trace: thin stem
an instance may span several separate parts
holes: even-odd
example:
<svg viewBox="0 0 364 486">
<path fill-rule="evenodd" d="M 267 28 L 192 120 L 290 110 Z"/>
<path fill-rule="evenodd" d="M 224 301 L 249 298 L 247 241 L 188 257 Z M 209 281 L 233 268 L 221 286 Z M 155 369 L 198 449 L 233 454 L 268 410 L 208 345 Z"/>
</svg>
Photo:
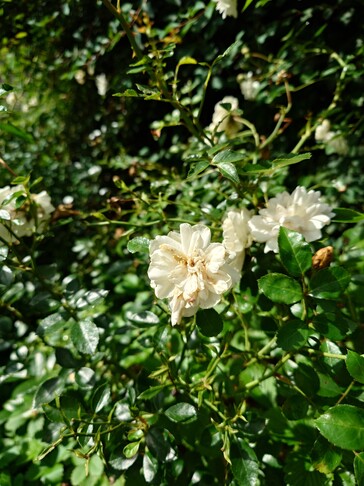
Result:
<svg viewBox="0 0 364 486">
<path fill-rule="evenodd" d="M 119 7 L 115 8 L 109 0 L 103 0 L 103 3 L 106 7 L 120 22 L 128 38 L 132 48 L 137 58 L 140 60 L 143 58 L 143 54 L 141 50 L 135 40 L 135 38 L 132 32 Z"/>
<path fill-rule="evenodd" d="M 262 382 L 271 377 L 275 375 L 276 371 L 287 361 L 291 358 L 291 353 L 286 353 L 288 354 L 284 355 L 272 369 L 270 372 L 258 379 L 252 381 L 248 383 L 243 387 L 248 390 L 249 390 L 257 386 Z"/>
</svg>

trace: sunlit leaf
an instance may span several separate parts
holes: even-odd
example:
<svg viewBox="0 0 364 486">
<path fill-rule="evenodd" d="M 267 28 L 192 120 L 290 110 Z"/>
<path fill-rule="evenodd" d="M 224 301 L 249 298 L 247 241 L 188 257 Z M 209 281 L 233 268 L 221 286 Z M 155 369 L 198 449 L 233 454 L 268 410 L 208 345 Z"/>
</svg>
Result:
<svg viewBox="0 0 364 486">
<path fill-rule="evenodd" d="M 315 423 L 321 434 L 328 440 L 335 445 L 344 449 L 355 450 L 364 450 L 364 417 L 363 410 L 355 406 L 349 405 L 337 405 L 330 408 L 315 421 Z"/>
<path fill-rule="evenodd" d="M 264 295 L 274 302 L 288 304 L 292 304 L 302 299 L 303 294 L 301 285 L 294 279 L 283 274 L 277 273 L 272 273 L 259 278 L 258 283 L 259 288 L 264 294 Z"/>
</svg>

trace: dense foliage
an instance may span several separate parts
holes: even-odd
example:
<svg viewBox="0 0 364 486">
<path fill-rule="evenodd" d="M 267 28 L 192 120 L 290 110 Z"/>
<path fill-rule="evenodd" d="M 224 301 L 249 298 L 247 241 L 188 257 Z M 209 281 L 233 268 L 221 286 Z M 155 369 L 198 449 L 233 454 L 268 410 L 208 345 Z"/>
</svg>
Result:
<svg viewBox="0 0 364 486">
<path fill-rule="evenodd" d="M 364 485 L 363 192 L 363 78 L 364 74 L 363 5 L 359 0 L 338 0 L 334 2 L 248 0 L 239 2 L 237 17 L 220 15 L 215 1 L 175 0 L 124 3 L 80 0 L 18 2 L 11 0 L 1 2 L 0 129 L 0 485 L 186 485 Z M 227 291 L 210 291 L 204 302 L 218 302 L 183 314 L 196 301 L 176 300 L 184 305 L 180 315 L 170 298 L 158 298 L 158 259 L 167 250 L 167 239 L 157 248 L 159 237 L 194 229 L 201 237 L 209 229 L 215 246 L 199 248 L 199 260 L 177 253 L 172 264 L 197 267 L 225 245 L 227 213 L 245 208 L 252 219 L 241 256 L 245 263 L 238 279 L 228 280 L 235 272 L 222 264 Z M 259 240 L 267 220 L 255 219 L 286 192 L 287 207 L 271 210 L 277 224 L 272 233 Z M 322 193 L 317 208 L 319 237 L 308 237 L 312 205 L 305 201 L 305 190 Z M 289 205 L 297 187 L 302 188 L 300 223 Z M 171 269 L 166 287 L 178 279 Z M 268 251 L 267 240 L 277 249 Z"/>
</svg>

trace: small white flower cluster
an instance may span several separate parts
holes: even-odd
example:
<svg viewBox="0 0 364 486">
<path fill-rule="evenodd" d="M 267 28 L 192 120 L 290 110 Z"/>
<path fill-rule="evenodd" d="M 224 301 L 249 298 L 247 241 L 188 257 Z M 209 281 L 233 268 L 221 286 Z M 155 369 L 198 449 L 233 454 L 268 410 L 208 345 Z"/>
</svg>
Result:
<svg viewBox="0 0 364 486">
<path fill-rule="evenodd" d="M 216 8 L 222 16 L 224 20 L 227 16 L 231 16 L 236 18 L 238 16 L 237 5 L 237 0 L 214 0 L 216 4 Z"/>
<path fill-rule="evenodd" d="M 51 203 L 51 199 L 45 190 L 38 194 L 28 195 L 23 185 L 17 185 L 12 187 L 8 186 L 0 189 L 0 238 L 9 243 L 16 243 L 19 238 L 32 235 L 34 233 L 42 233 L 46 227 L 50 219 L 50 215 L 55 209 Z M 17 201 L 21 196 L 24 203 L 17 207 Z"/>
<path fill-rule="evenodd" d="M 315 138 L 317 142 L 321 142 L 327 145 L 327 147 L 337 154 L 342 155 L 346 155 L 348 151 L 348 145 L 346 139 L 341 135 L 336 132 L 330 130 L 331 126 L 329 120 L 324 119 L 321 124 L 316 127 L 315 134 Z"/>
<path fill-rule="evenodd" d="M 278 252 L 278 234 L 281 226 L 301 233 L 308 242 L 321 238 L 321 229 L 329 223 L 334 214 L 329 206 L 321 201 L 321 193 L 313 190 L 308 191 L 303 187 L 298 186 L 291 194 L 284 192 L 268 200 L 265 208 L 260 210 L 257 216 L 246 208 L 229 210 L 222 221 L 223 243 L 212 243 L 210 229 L 202 224 L 192 226 L 185 223 L 180 225 L 180 233 L 173 231 L 166 236 L 157 236 L 150 244 L 150 261 L 148 276 L 157 298 L 168 299 L 171 312 L 171 325 L 179 324 L 182 318 L 194 315 L 198 310 L 211 308 L 220 302 L 222 295 L 231 289 L 241 278 L 246 249 L 252 245 L 253 241 L 265 243 L 264 252 Z"/>
</svg>

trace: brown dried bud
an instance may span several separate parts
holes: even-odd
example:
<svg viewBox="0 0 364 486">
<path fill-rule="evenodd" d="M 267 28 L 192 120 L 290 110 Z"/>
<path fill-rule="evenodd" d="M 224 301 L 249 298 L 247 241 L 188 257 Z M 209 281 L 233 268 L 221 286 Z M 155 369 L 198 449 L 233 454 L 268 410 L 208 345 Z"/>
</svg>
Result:
<svg viewBox="0 0 364 486">
<path fill-rule="evenodd" d="M 319 270 L 325 268 L 329 266 L 333 259 L 333 248 L 332 246 L 328 246 L 318 250 L 313 256 L 312 259 L 312 267 L 317 270 Z"/>
</svg>

